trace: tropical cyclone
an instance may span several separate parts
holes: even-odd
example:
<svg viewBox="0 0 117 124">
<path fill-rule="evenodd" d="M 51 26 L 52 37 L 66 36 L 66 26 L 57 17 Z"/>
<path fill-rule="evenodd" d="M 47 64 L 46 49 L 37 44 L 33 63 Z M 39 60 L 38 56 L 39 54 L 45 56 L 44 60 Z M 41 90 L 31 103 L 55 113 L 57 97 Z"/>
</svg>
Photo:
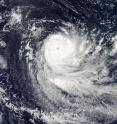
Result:
<svg viewBox="0 0 117 124">
<path fill-rule="evenodd" d="M 75 95 L 82 94 L 82 91 L 87 91 L 86 95 L 90 91 L 86 90 L 89 86 L 91 90 L 92 85 L 88 78 L 84 78 L 88 75 L 92 76 L 91 75 L 91 72 L 89 72 L 89 67 L 87 73 L 87 68 L 85 68 L 85 71 L 81 69 L 85 60 L 86 62 L 86 56 L 90 51 L 91 50 L 93 45 L 90 42 L 85 35 L 80 36 L 73 26 L 71 30 L 62 29 L 62 31 L 57 33 L 51 34 L 47 37 L 44 43 L 44 48 L 43 52 L 45 60 L 45 62 L 47 66 L 45 66 L 45 71 L 47 74 L 47 79 L 54 84 L 63 90 L 67 91 L 68 93 L 75 94 Z M 88 61 L 88 63 L 90 67 L 90 63 Z M 97 69 L 93 70 L 96 71 L 96 70 Z M 46 67 L 48 66 L 49 68 Z"/>
</svg>

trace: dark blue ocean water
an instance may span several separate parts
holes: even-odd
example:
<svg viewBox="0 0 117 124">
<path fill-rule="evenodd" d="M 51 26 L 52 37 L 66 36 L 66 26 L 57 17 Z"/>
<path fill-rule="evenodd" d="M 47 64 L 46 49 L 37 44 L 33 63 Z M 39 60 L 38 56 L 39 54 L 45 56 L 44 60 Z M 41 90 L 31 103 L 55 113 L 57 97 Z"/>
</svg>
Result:
<svg viewBox="0 0 117 124">
<path fill-rule="evenodd" d="M 102 37 L 104 38 L 105 48 L 111 49 L 112 45 L 109 41 L 117 32 L 117 1 L 115 0 L 57 0 L 0 0 L 0 17 L 3 17 L 0 20 L 0 38 L 6 43 L 6 47 L 0 47 L 0 54 L 4 57 L 7 62 L 7 68 L 0 68 L 0 87 L 6 91 L 3 94 L 1 90 L 0 111 L 0 117 L 1 119 L 0 124 L 42 124 L 47 123 L 40 119 L 36 119 L 32 116 L 28 110 L 20 111 L 21 110 L 14 111 L 16 110 L 10 109 L 13 107 L 8 107 L 11 102 L 15 106 L 19 107 L 24 106 L 29 108 L 41 110 L 42 108 L 38 101 L 35 97 L 36 93 L 32 91 L 34 91 L 32 84 L 32 80 L 29 74 L 27 69 L 27 65 L 25 57 L 20 61 L 19 55 L 19 51 L 21 47 L 26 45 L 26 42 L 21 43 L 22 37 L 22 32 L 27 36 L 31 35 L 28 29 L 33 23 L 37 23 L 38 28 L 38 22 L 48 31 L 43 31 L 42 35 L 40 38 L 40 40 L 44 39 L 50 32 L 56 32 L 62 21 L 76 25 L 81 29 L 85 27 L 87 33 L 90 35 L 95 28 L 95 32 L 100 31 L 99 35 L 96 36 L 97 41 Z M 16 11 L 22 14 L 22 26 L 20 23 L 16 25 L 10 24 L 9 22 L 12 11 Z M 117 65 L 108 64 L 109 72 L 109 76 L 113 78 L 113 82 L 110 82 L 116 85 L 117 79 Z M 37 48 L 36 43 L 39 41 L 30 36 L 29 40 L 30 39 L 34 41 L 29 45 L 34 49 L 33 53 L 34 55 Z M 106 124 L 107 118 L 97 118 L 93 117 L 96 123 L 102 124 Z M 117 124 L 117 120 L 111 118 L 112 122 L 107 121 L 111 124 Z M 117 55 L 109 57 L 110 61 L 116 60 Z M 49 20 L 46 23 L 38 21 L 43 20 Z M 25 50 L 22 54 L 26 54 L 29 50 Z M 30 120 L 34 120 L 31 122 Z M 78 124 L 80 123 L 75 123 Z M 87 124 L 89 123 L 84 123 Z"/>
</svg>

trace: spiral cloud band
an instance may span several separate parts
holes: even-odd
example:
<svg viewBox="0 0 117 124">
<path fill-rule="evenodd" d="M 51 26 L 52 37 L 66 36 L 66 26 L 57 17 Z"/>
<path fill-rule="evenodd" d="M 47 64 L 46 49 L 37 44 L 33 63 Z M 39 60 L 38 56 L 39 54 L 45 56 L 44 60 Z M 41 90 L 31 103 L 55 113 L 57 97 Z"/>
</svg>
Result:
<svg viewBox="0 0 117 124">
<path fill-rule="evenodd" d="M 41 49 L 37 50 L 35 62 L 37 63 L 37 78 L 39 86 L 42 91 L 42 96 L 46 96 L 48 99 L 47 104 L 43 97 L 45 106 L 49 108 L 51 112 L 56 112 L 51 115 L 48 115 L 50 123 L 60 122 L 63 123 L 67 122 L 74 123 L 78 121 L 84 122 L 93 115 L 90 113 L 96 113 L 97 116 L 100 112 L 106 118 L 114 116 L 114 118 L 117 113 L 115 112 L 116 106 L 116 98 L 115 98 L 117 89 L 116 85 L 112 84 L 108 84 L 108 82 L 113 82 L 113 78 L 109 77 L 108 58 L 109 54 L 115 54 L 115 53 L 104 48 L 103 44 L 102 46 L 103 39 L 99 40 L 98 44 L 93 40 L 91 41 L 87 34 L 79 32 L 72 24 L 69 24 L 65 27 L 60 27 L 60 31 L 53 33 L 49 34 L 43 41 Z M 109 98 L 112 97 L 115 99 L 114 102 L 109 99 L 113 107 L 108 106 L 112 106 L 104 100 Z M 49 116 L 56 117 L 51 120 Z M 36 88 L 37 92 L 41 93 L 38 88 Z M 71 116 L 75 115 L 74 118 Z M 61 108 L 58 107 L 61 106 Z M 58 120 L 55 119 L 58 118 Z M 64 117 L 63 115 L 64 112 Z M 69 118 L 67 119 L 64 118 Z"/>
<path fill-rule="evenodd" d="M 3 17 L 3 26 L 1 26 L 2 30 L 0 34 L 0 47 L 2 52 L 0 54 L 0 97 L 1 95 L 0 104 L 0 108 L 4 110 L 8 109 L 9 115 L 13 113 L 9 118 L 10 122 L 12 117 L 15 121 L 14 117 L 15 115 L 18 124 L 22 123 L 23 124 L 27 123 L 36 124 L 43 122 L 46 124 L 108 124 L 117 119 L 117 33 L 113 31 L 116 28 L 108 20 L 110 16 L 103 9 L 99 9 L 100 6 L 105 7 L 105 5 L 99 4 L 92 1 L 80 1 L 77 3 L 78 7 L 78 12 L 76 9 L 75 2 L 73 6 L 65 6 L 64 3 L 66 0 L 63 1 L 59 0 L 48 1 L 44 0 L 45 1 L 26 1 L 30 3 L 35 3 L 35 5 L 23 6 L 24 2 L 22 1 L 20 6 L 16 6 L 17 1 L 12 5 L 8 6 L 13 9 L 8 9 L 6 4 L 5 8 L 7 9 L 4 16 L 0 12 L 0 18 Z M 92 2 L 93 7 L 85 8 L 87 2 Z M 47 3 L 51 10 L 50 13 L 44 11 L 49 7 L 43 6 Z M 115 26 L 116 20 L 113 14 L 111 21 Z M 90 12 L 88 16 L 87 12 L 81 15 L 79 15 L 86 9 Z M 6 118 L 0 112 L 0 118 Z M 105 20 L 100 18 L 104 17 L 100 14 L 104 14 Z M 36 7 L 36 3 L 39 3 L 39 7 Z M 53 13 L 54 8 L 57 12 Z M 98 20 L 95 22 L 95 17 Z M 57 4 L 53 4 L 55 1 Z M 108 11 L 111 8 L 107 8 Z M 12 122 L 16 124 L 16 121 Z M 62 17 L 62 12 L 64 16 Z M 55 5 L 51 6 L 51 4 Z M 87 6 L 91 4 L 87 4 Z"/>
<path fill-rule="evenodd" d="M 91 46 L 89 46 L 87 39 L 83 38 L 83 35 L 82 38 L 76 34 L 74 33 L 76 33 L 72 28 L 72 33 L 68 32 L 65 29 L 63 33 L 59 33 L 51 35 L 47 38 L 45 42 L 44 53 L 45 61 L 46 61 L 48 66 L 53 70 L 53 74 L 55 71 L 56 75 L 56 76 L 52 78 L 51 76 L 47 78 L 59 87 L 64 90 L 69 92 L 76 93 L 77 93 L 78 88 L 80 91 L 80 87 L 77 86 L 80 84 L 80 83 L 77 78 L 79 77 L 80 78 L 78 74 L 77 75 L 77 70 L 81 65 L 85 56 L 89 51 Z"/>
</svg>

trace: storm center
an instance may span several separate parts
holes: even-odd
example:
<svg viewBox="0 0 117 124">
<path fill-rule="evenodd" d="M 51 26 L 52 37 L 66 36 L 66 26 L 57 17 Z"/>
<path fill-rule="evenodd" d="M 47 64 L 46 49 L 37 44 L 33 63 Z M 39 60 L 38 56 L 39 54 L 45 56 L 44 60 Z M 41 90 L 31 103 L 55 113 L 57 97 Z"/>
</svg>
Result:
<svg viewBox="0 0 117 124">
<path fill-rule="evenodd" d="M 57 70 L 58 69 L 60 69 L 61 67 L 65 68 L 64 67 L 69 60 L 70 62 L 72 58 L 76 53 L 76 48 L 75 44 L 69 37 L 61 35 L 62 34 L 56 34 L 54 35 L 49 37 L 45 45 L 45 56 L 44 54 L 47 63 L 48 63 L 49 66 Z"/>
</svg>

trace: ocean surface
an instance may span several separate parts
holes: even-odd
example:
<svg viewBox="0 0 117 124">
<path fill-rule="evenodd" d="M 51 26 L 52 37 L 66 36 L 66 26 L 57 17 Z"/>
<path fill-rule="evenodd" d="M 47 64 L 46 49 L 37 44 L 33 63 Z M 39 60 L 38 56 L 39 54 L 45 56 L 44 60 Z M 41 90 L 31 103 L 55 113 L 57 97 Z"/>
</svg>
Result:
<svg viewBox="0 0 117 124">
<path fill-rule="evenodd" d="M 117 124 L 117 1 L 115 0 L 0 0 L 0 124 Z"/>
</svg>

